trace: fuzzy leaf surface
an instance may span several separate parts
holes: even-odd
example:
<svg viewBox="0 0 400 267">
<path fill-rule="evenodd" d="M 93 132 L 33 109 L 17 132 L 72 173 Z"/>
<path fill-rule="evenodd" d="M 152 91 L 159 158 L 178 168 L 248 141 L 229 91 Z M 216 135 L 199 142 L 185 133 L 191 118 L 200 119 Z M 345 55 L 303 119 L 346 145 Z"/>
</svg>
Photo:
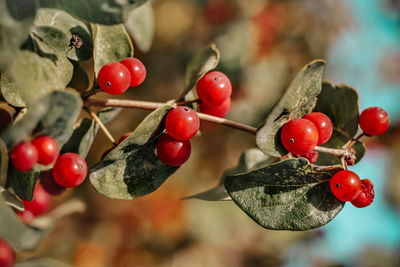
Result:
<svg viewBox="0 0 400 267">
<path fill-rule="evenodd" d="M 310 112 L 314 106 L 316 101 L 316 97 L 320 94 L 321 90 L 322 78 L 325 66 L 325 61 L 321 60 L 314 60 L 305 66 L 297 75 L 278 103 L 277 103 L 268 116 L 264 125 L 258 129 L 256 137 L 257 146 L 265 153 L 272 156 L 277 157 L 284 155 L 288 153 L 281 143 L 279 131 L 283 125 L 292 119 L 302 117 Z"/>
<path fill-rule="evenodd" d="M 165 114 L 173 107 L 169 105 L 165 105 L 160 107 L 147 116 L 133 132 L 131 135 L 115 148 L 101 161 L 94 166 L 90 171 L 90 180 L 96 190 L 107 197 L 121 199 L 133 199 L 150 193 L 157 189 L 168 177 L 178 169 L 178 167 L 170 166 L 166 165 L 159 160 L 155 152 L 158 139 L 154 136 L 159 132 Z"/>
<path fill-rule="evenodd" d="M 329 180 L 333 174 L 325 172 L 315 172 L 307 160 L 303 158 L 292 158 L 258 169 L 245 173 L 227 177 L 225 181 L 225 186 L 233 201 L 257 223 L 263 227 L 273 230 L 284 230 L 299 231 L 311 229 L 325 225 L 335 217 L 343 207 L 344 203 L 340 201 L 331 193 Z"/>
</svg>

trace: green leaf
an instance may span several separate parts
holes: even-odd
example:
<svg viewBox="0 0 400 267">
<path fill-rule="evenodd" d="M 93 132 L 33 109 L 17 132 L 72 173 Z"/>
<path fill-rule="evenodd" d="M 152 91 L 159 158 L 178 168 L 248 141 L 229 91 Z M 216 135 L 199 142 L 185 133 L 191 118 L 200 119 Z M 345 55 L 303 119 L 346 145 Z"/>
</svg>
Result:
<svg viewBox="0 0 400 267">
<path fill-rule="evenodd" d="M 7 205 L 19 211 L 24 211 L 24 206 L 20 200 L 14 195 L 9 192 L 2 187 L 0 187 L 0 193 L 3 197 Z"/>
<path fill-rule="evenodd" d="M 279 102 L 275 106 L 268 116 L 264 125 L 257 130 L 256 141 L 257 145 L 265 154 L 277 157 L 284 155 L 288 153 L 281 143 L 279 136 L 279 131 L 282 126 L 290 120 L 292 119 L 301 117 L 309 113 L 315 105 L 316 98 L 321 91 L 322 78 L 326 61 L 320 60 L 314 60 L 303 68 L 297 75 Z"/>
<path fill-rule="evenodd" d="M 93 35 L 94 41 L 94 69 L 96 77 L 101 68 L 106 64 L 112 62 L 118 62 L 128 57 L 132 57 L 134 52 L 132 43 L 128 34 L 123 24 L 109 26 L 96 24 L 91 24 L 92 28 Z"/>
<path fill-rule="evenodd" d="M 138 8 L 133 10 L 130 14 L 127 21 L 125 22 L 125 26 L 128 32 L 130 33 L 139 49 L 144 52 L 148 52 L 150 49 L 153 41 L 155 30 L 155 26 L 153 9 L 151 3 L 147 2 Z"/>
<path fill-rule="evenodd" d="M 62 149 L 61 154 L 69 152 L 78 153 L 85 159 L 90 148 L 99 129 L 98 124 L 93 119 L 84 118 L 77 129 L 75 129 L 68 142 L 64 145 Z M 105 124 L 111 121 L 114 117 L 118 115 L 121 109 L 117 108 L 107 108 L 97 112 L 97 115 L 101 121 Z"/>
<path fill-rule="evenodd" d="M 233 201 L 257 223 L 265 228 L 273 230 L 290 230 L 294 231 L 307 230 L 322 226 L 326 224 L 334 218 L 340 211 L 345 203 L 340 201 L 331 193 L 329 180 L 333 174 L 325 172 L 315 172 L 307 160 L 303 158 L 293 158 L 273 164 L 269 166 L 242 174 L 227 177 L 225 181 L 225 186 Z"/>
<path fill-rule="evenodd" d="M 29 171 L 19 171 L 13 168 L 10 168 L 8 175 L 7 181 L 9 186 L 12 187 L 16 195 L 23 200 L 30 201 L 34 200 L 33 199 L 33 192 L 40 172 L 35 170 L 36 169 Z"/>
<path fill-rule="evenodd" d="M 350 138 L 354 137 L 357 132 L 358 128 L 359 113 L 358 100 L 358 95 L 356 90 L 347 85 L 342 85 L 334 86 L 329 83 L 325 82 L 322 85 L 322 90 L 318 98 L 314 111 L 323 113 L 328 116 L 332 120 L 333 128 L 339 131 L 350 139 Z"/>
<path fill-rule="evenodd" d="M 35 10 L 34 4 L 27 1 L 12 1 L 0 0 L 0 72 L 3 72 L 13 61 L 18 50 L 28 36 L 29 29 L 33 21 Z"/>
<path fill-rule="evenodd" d="M 150 193 L 157 189 L 171 174 L 179 168 L 166 165 L 159 160 L 155 152 L 156 145 L 158 140 L 155 136 L 159 130 L 161 124 L 165 115 L 173 106 L 167 105 L 163 105 L 156 110 L 149 114 L 127 139 L 114 149 L 101 161 L 94 166 L 90 171 L 90 180 L 96 190 L 107 197 L 121 199 L 133 199 Z"/>
<path fill-rule="evenodd" d="M 72 62 L 73 68 L 73 72 L 72 77 L 67 87 L 73 88 L 77 90 L 78 92 L 83 93 L 87 91 L 91 86 L 91 82 L 88 74 L 84 68 L 83 68 L 79 62 L 73 61 Z"/>
<path fill-rule="evenodd" d="M 65 74 L 59 72 L 58 68 L 51 59 L 45 57 L 41 57 L 34 53 L 23 49 L 14 55 L 15 58 L 13 63 L 8 70 L 1 75 L 1 90 L 6 101 L 12 105 L 19 107 L 35 105 L 37 101 L 41 99 L 52 91 L 64 89 L 66 84 Z"/>
<path fill-rule="evenodd" d="M 65 36 L 67 40 L 66 46 L 63 48 L 63 52 L 65 53 L 73 35 L 77 35 L 83 41 L 83 45 L 79 48 L 73 48 L 69 50 L 67 54 L 68 58 L 78 61 L 81 60 L 86 60 L 91 58 L 93 54 L 93 43 L 91 35 L 86 25 L 82 22 L 76 19 L 69 14 L 59 9 L 42 8 L 37 11 L 37 14 L 34 23 L 36 27 L 50 27 L 58 30 L 62 32 Z"/>
<path fill-rule="evenodd" d="M 58 1 L 50 0 L 38 0 L 34 2 L 36 2 L 38 6 L 42 7 L 53 8 L 61 9 L 75 17 L 78 17 L 85 20 L 96 23 L 109 25 L 114 24 L 123 23 L 127 18 L 131 10 L 138 7 L 142 4 L 148 0 L 131 0 L 127 1 L 113 0 L 56 0 Z"/>
<path fill-rule="evenodd" d="M 185 88 L 183 92 L 179 98 L 184 98 L 186 94 L 188 94 L 196 84 L 199 79 L 208 72 L 213 69 L 217 66 L 220 58 L 220 54 L 214 43 L 209 46 L 204 48 L 195 54 L 190 60 L 186 68 L 185 75 L 185 83 L 184 81 Z"/>
</svg>

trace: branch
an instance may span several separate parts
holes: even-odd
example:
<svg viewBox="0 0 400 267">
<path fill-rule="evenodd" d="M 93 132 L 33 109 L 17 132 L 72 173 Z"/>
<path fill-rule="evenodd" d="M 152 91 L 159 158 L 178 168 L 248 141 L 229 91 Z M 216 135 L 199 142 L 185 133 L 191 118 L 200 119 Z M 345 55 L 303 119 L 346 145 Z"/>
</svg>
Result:
<svg viewBox="0 0 400 267">
<path fill-rule="evenodd" d="M 90 97 L 85 100 L 88 104 L 96 106 L 111 107 L 134 108 L 149 110 L 154 110 L 163 105 L 165 105 L 165 103 L 156 102 L 152 102 L 132 100 L 108 99 L 102 99 Z M 199 119 L 213 123 L 222 125 L 241 130 L 255 135 L 257 131 L 257 128 L 244 124 L 226 119 L 197 112 Z"/>
<path fill-rule="evenodd" d="M 313 150 L 319 152 L 334 155 L 332 156 L 343 157 L 341 156 L 349 157 L 351 156 L 351 152 L 349 150 L 345 149 L 339 149 L 329 148 L 318 146 L 316 146 Z"/>
<path fill-rule="evenodd" d="M 90 115 L 98 124 L 100 128 L 104 133 L 108 139 L 112 142 L 115 147 L 117 144 L 115 140 L 111 134 L 98 117 L 93 111 L 90 111 L 89 109 L 87 110 Z"/>
</svg>

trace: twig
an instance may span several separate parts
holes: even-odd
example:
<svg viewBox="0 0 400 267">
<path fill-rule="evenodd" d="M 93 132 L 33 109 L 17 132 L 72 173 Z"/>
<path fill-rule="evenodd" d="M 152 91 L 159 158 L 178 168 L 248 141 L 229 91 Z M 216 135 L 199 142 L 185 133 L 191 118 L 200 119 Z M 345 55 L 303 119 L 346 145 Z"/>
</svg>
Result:
<svg viewBox="0 0 400 267">
<path fill-rule="evenodd" d="M 356 142 L 364 136 L 365 136 L 365 133 L 364 132 L 360 134 L 355 138 L 354 138 L 348 142 L 343 146 L 344 149 L 348 149 L 352 147 Z"/>
<path fill-rule="evenodd" d="M 89 97 L 85 100 L 88 104 L 96 106 L 111 107 L 134 108 L 149 110 L 154 110 L 163 105 L 165 105 L 165 103 L 156 102 L 152 102 L 132 100 L 107 99 L 101 99 Z M 226 119 L 202 113 L 198 113 L 198 117 L 202 120 L 234 128 L 253 134 L 256 134 L 257 128 L 244 124 Z"/>
<path fill-rule="evenodd" d="M 175 105 L 178 106 L 186 105 L 194 103 L 201 103 L 201 100 L 199 99 L 194 99 L 196 100 L 185 101 L 175 102 Z"/>
<path fill-rule="evenodd" d="M 330 171 L 343 170 L 343 167 L 341 166 L 314 166 L 314 170 L 317 171 Z"/>
<path fill-rule="evenodd" d="M 97 122 L 100 127 L 100 128 L 111 142 L 112 142 L 115 147 L 117 144 L 115 140 L 111 134 L 98 117 L 93 111 L 88 110 L 88 112 L 93 119 Z"/>
<path fill-rule="evenodd" d="M 334 156 L 341 157 L 343 156 L 348 157 L 350 156 L 350 152 L 348 150 L 344 149 L 339 149 L 329 148 L 318 146 L 317 145 L 314 149 L 314 151 L 320 152 L 323 153 L 330 154 Z"/>
</svg>

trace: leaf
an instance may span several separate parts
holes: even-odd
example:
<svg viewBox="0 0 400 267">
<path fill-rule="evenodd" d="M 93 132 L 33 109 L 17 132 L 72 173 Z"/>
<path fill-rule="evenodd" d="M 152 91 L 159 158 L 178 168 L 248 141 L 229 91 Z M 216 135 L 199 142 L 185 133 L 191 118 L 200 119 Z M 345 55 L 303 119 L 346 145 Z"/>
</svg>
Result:
<svg viewBox="0 0 400 267">
<path fill-rule="evenodd" d="M 277 157 L 284 155 L 288 153 L 281 143 L 279 136 L 279 131 L 281 127 L 291 119 L 302 117 L 311 111 L 315 103 L 317 95 L 321 92 L 322 75 L 323 75 L 325 65 L 325 61 L 321 60 L 314 60 L 305 66 L 297 75 L 279 102 L 277 103 L 268 116 L 264 125 L 257 130 L 256 141 L 257 145 L 265 154 Z"/>
<path fill-rule="evenodd" d="M 3 197 L 7 205 L 19 211 L 24 211 L 24 206 L 20 200 L 14 195 L 9 192 L 2 187 L 0 187 L 0 193 Z"/>
<path fill-rule="evenodd" d="M 77 90 L 78 92 L 83 93 L 88 90 L 91 87 L 91 83 L 88 74 L 85 70 L 80 64 L 79 62 L 73 61 L 72 62 L 73 68 L 73 72 L 72 77 L 67 87 L 73 88 Z"/>
<path fill-rule="evenodd" d="M 94 50 L 94 69 L 96 77 L 101 68 L 106 64 L 112 62 L 118 62 L 125 58 L 133 56 L 133 46 L 131 42 L 130 38 L 125 28 L 122 24 L 114 25 L 111 26 L 95 24 L 91 24 L 93 34 Z"/>
<path fill-rule="evenodd" d="M 148 52 L 150 49 L 153 41 L 155 30 L 154 15 L 152 6 L 149 1 L 131 12 L 125 24 L 126 29 L 130 33 L 139 49 L 144 52 Z"/>
<path fill-rule="evenodd" d="M 183 92 L 179 98 L 184 98 L 186 94 L 188 94 L 196 84 L 199 79 L 208 72 L 216 67 L 218 63 L 220 58 L 220 54 L 218 50 L 215 45 L 216 44 L 212 44 L 204 48 L 195 54 L 190 60 L 186 68 L 185 75 L 185 88 Z"/>
<path fill-rule="evenodd" d="M 202 200 L 213 201 L 218 201 L 231 200 L 231 199 L 224 186 L 224 181 L 227 176 L 231 176 L 236 174 L 243 173 L 247 172 L 251 170 L 267 166 L 273 163 L 276 159 L 276 158 L 265 155 L 262 151 L 257 148 L 251 148 L 242 153 L 239 159 L 237 166 L 226 170 L 223 175 L 221 181 L 218 186 L 214 188 L 198 194 L 184 198 L 189 199 L 197 198 Z"/>
<path fill-rule="evenodd" d="M 336 129 L 347 136 L 349 139 L 355 136 L 357 132 L 358 128 L 359 115 L 358 98 L 357 91 L 349 86 L 345 85 L 332 86 L 330 83 L 324 82 L 322 85 L 322 90 L 318 98 L 314 111 L 323 113 L 331 119 L 334 129 Z"/>
<path fill-rule="evenodd" d="M 225 181 L 225 186 L 233 201 L 257 223 L 265 228 L 273 230 L 289 230 L 294 231 L 307 230 L 322 226 L 326 224 L 334 218 L 340 211 L 345 203 L 340 201 L 330 191 L 329 180 L 333 174 L 322 172 L 315 172 L 307 160 L 303 158 L 293 158 L 273 164 L 269 166 L 242 174 L 227 177 Z"/>
<path fill-rule="evenodd" d="M 12 187 L 16 195 L 23 200 L 30 201 L 34 200 L 33 199 L 33 192 L 35 188 L 36 183 L 39 176 L 40 171 L 39 171 L 34 170 L 22 172 L 24 171 L 19 171 L 13 168 L 11 168 L 8 174 L 7 182 L 10 187 Z"/>
<path fill-rule="evenodd" d="M 121 199 L 133 199 L 150 193 L 157 189 L 168 177 L 178 169 L 178 167 L 168 166 L 161 162 L 156 155 L 155 150 L 158 139 L 153 136 L 157 133 L 166 113 L 173 107 L 169 105 L 163 105 L 156 110 L 149 114 L 127 139 L 114 149 L 101 161 L 94 166 L 90 171 L 90 180 L 96 190 L 107 197 Z"/>
<path fill-rule="evenodd" d="M 332 135 L 330 139 L 327 143 L 323 145 L 325 147 L 341 149 L 340 148 L 349 141 L 349 137 L 346 135 L 336 130 L 334 130 Z M 323 153 L 319 153 L 318 158 L 315 164 L 315 165 L 326 166 L 340 164 L 340 159 L 337 157 L 329 154 Z M 363 157 L 366 151 L 366 147 L 364 143 L 357 141 L 353 146 L 352 148 L 354 148 L 356 152 L 355 154 L 356 156 L 356 163 L 360 161 Z"/>
<path fill-rule="evenodd" d="M 62 149 L 61 154 L 69 152 L 78 153 L 85 159 L 90 149 L 94 139 L 99 129 L 98 124 L 93 120 L 86 118 L 84 118 L 77 129 L 75 129 L 68 142 L 64 145 Z M 111 121 L 114 117 L 118 115 L 121 109 L 117 108 L 106 108 L 96 113 L 100 120 L 105 124 Z"/>
<path fill-rule="evenodd" d="M 113 0 L 60 0 L 56 1 L 52 0 L 36 0 L 36 4 L 41 7 L 54 8 L 61 9 L 75 17 L 77 17 L 94 23 L 105 24 L 109 25 L 114 24 L 122 23 L 126 21 L 127 17 L 131 10 L 138 7 L 142 4 L 148 0 L 131 0 L 127 1 Z"/>
<path fill-rule="evenodd" d="M 73 48 L 67 52 L 67 56 L 71 59 L 77 61 L 90 59 L 93 54 L 93 43 L 91 35 L 88 28 L 83 22 L 76 19 L 69 14 L 59 9 L 42 8 L 38 9 L 34 24 L 38 27 L 42 26 L 60 30 L 66 37 L 68 42 L 64 48 L 64 52 L 65 52 L 73 35 L 77 35 L 83 42 L 83 45 L 79 48 Z"/>
<path fill-rule="evenodd" d="M 2 139 L 0 137 L 0 187 L 5 187 L 7 179 L 8 167 L 9 159 L 8 150 L 6 145 Z"/>
<path fill-rule="evenodd" d="M 53 61 L 48 58 L 38 56 L 37 54 L 23 49 L 14 55 L 15 58 L 13 63 L 8 70 L 1 75 L 1 90 L 7 102 L 14 106 L 20 107 L 34 105 L 39 100 L 52 91 L 64 89 L 66 84 L 65 79 L 62 78 L 57 68 Z"/>
<path fill-rule="evenodd" d="M 35 10 L 34 3 L 28 3 L 28 1 L 12 1 L 0 0 L 0 73 L 6 70 L 8 66 L 12 63 L 18 50 L 28 36 L 29 29 L 33 21 Z"/>
</svg>

